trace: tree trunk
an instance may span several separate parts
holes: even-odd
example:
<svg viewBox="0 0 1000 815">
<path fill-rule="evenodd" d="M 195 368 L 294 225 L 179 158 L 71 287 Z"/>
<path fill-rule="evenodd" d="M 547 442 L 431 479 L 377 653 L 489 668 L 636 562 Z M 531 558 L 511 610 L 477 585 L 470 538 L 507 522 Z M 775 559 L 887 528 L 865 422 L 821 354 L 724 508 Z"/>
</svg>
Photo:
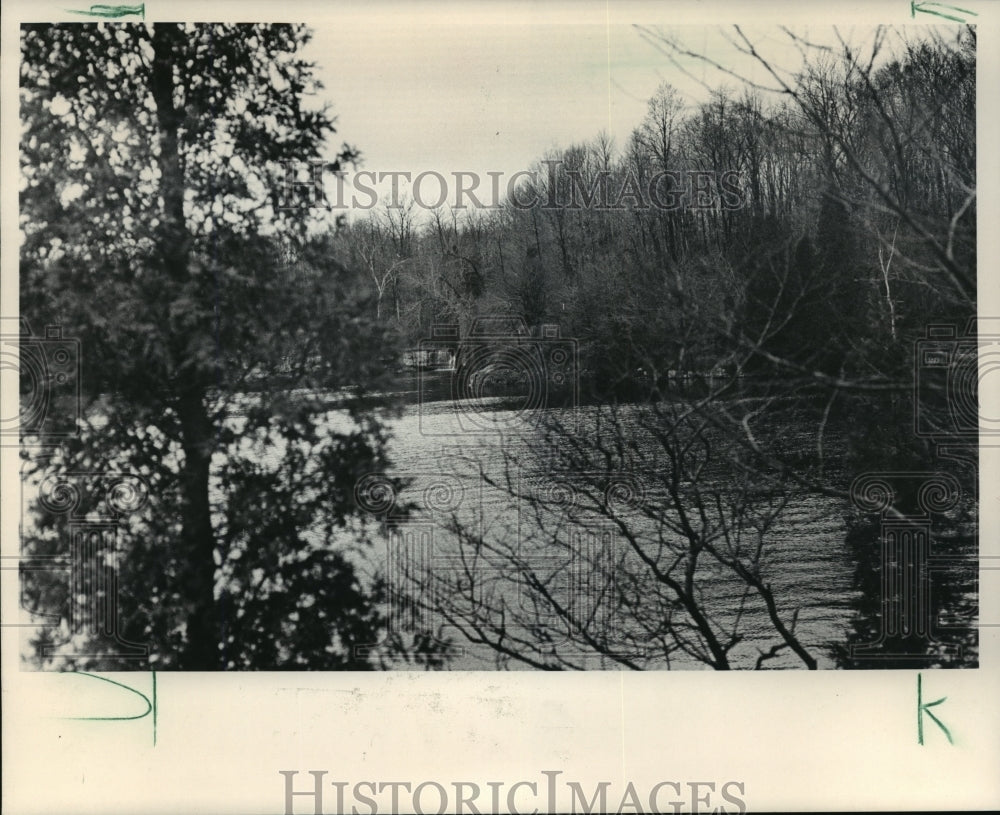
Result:
<svg viewBox="0 0 1000 815">
<path fill-rule="evenodd" d="M 224 667 L 219 647 L 221 630 L 214 594 L 216 567 L 214 556 L 215 541 L 211 523 L 209 492 L 209 479 L 214 431 L 211 420 L 205 406 L 204 390 L 198 386 L 185 392 L 178 404 L 183 435 L 184 462 L 181 473 L 181 484 L 183 495 L 181 551 L 185 560 L 185 577 L 181 590 L 185 596 L 187 642 L 178 667 L 188 670 L 216 670 Z"/>
<path fill-rule="evenodd" d="M 221 667 L 218 616 L 214 598 L 215 571 L 214 552 L 215 543 L 211 523 L 209 496 L 209 473 L 214 440 L 214 429 L 206 405 L 206 371 L 199 366 L 190 364 L 187 331 L 176 328 L 166 302 L 162 323 L 172 354 L 172 369 L 166 372 L 166 386 L 174 389 L 171 401 L 178 413 L 184 458 L 179 475 L 182 498 L 181 539 L 178 552 L 182 565 L 178 588 L 186 614 L 186 644 L 176 666 L 186 670 L 213 670 Z M 174 103 L 175 44 L 185 36 L 178 25 L 156 23 L 151 40 L 154 56 L 151 68 L 150 88 L 156 108 L 160 150 L 158 161 L 162 176 L 163 222 L 159 235 L 159 251 L 164 273 L 175 296 L 189 284 L 191 239 L 183 209 L 186 182 L 181 160 L 179 130 L 183 115 Z"/>
</svg>

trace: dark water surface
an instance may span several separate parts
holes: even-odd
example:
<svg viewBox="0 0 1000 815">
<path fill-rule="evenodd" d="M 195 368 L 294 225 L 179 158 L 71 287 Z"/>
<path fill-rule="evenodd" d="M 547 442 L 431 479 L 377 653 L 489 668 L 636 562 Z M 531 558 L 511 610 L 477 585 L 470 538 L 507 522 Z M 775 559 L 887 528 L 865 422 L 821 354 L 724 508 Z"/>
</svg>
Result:
<svg viewBox="0 0 1000 815">
<path fill-rule="evenodd" d="M 473 409 L 447 400 L 408 405 L 401 417 L 391 420 L 393 473 L 411 481 L 399 498 L 419 506 L 413 525 L 431 523 L 436 553 L 455 553 L 458 540 L 444 527 L 454 517 L 469 525 L 483 524 L 493 540 L 511 545 L 515 537 L 538 543 L 585 533 L 592 523 L 569 511 L 560 514 L 559 507 L 538 513 L 507 491 L 483 482 L 481 471 L 503 484 L 508 473 L 515 480 L 533 468 L 530 483 L 556 489 L 559 481 L 573 475 L 547 469 L 547 463 L 537 459 L 545 417 L 542 411 L 491 410 L 487 400 L 476 402 Z M 845 541 L 845 500 L 803 493 L 790 495 L 776 523 L 767 531 L 762 570 L 772 588 L 784 621 L 789 622 L 797 609 L 796 633 L 822 669 L 835 667 L 834 646 L 846 643 L 857 597 L 852 583 L 856 567 Z M 705 590 L 702 600 L 708 612 L 722 623 L 737 624 L 744 639 L 729 653 L 733 667 L 752 668 L 759 654 L 779 641 L 762 607 L 741 604 L 744 585 L 730 573 L 700 573 Z M 636 480 L 646 506 L 668 501 L 656 476 L 656 449 L 636 428 L 633 439 L 639 449 L 645 447 L 644 468 Z M 463 653 L 450 664 L 455 669 L 488 669 L 496 666 L 492 649 L 457 638 Z M 641 666 L 649 668 L 701 668 L 703 663 L 679 653 L 668 662 L 654 653 Z M 594 432 L 602 409 L 592 406 L 576 410 L 576 427 L 582 436 Z M 656 541 L 659 526 L 637 510 L 629 520 L 641 540 Z M 773 668 L 804 667 L 798 657 L 786 650 L 766 664 Z M 713 489 L 726 494 L 726 471 L 715 472 Z M 585 660 L 586 668 L 619 667 L 613 661 Z M 624 407 L 622 413 L 625 427 L 636 408 Z M 620 537 L 611 547 L 625 551 L 629 548 Z M 382 551 L 383 562 L 395 551 L 389 543 Z M 510 456 L 516 457 L 520 471 L 510 468 Z M 656 604 L 649 604 L 649 614 L 659 613 Z"/>
</svg>

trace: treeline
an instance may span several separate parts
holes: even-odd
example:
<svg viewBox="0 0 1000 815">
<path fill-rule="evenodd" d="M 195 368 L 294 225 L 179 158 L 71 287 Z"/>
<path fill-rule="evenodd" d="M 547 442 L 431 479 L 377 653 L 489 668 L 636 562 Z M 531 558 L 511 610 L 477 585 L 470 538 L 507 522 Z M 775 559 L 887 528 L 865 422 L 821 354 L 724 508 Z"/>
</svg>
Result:
<svg viewBox="0 0 1000 815">
<path fill-rule="evenodd" d="M 564 336 L 579 340 L 584 373 L 594 383 L 719 368 L 750 373 L 809 370 L 843 378 L 893 377 L 904 347 L 932 323 L 973 314 L 975 273 L 975 34 L 966 29 L 953 41 L 927 39 L 871 66 L 860 56 L 811 58 L 788 94 L 768 95 L 751 86 L 719 88 L 700 104 L 690 104 L 669 84 L 660 85 L 629 141 L 619 149 L 604 135 L 542 158 L 513 201 L 496 210 L 438 210 L 423 224 L 414 205 L 389 206 L 343 228 L 334 239 L 337 256 L 369 279 L 378 319 L 395 326 L 406 344 L 415 345 L 435 322 L 455 322 L 467 329 L 476 314 L 515 314 L 532 327 L 559 322 Z"/>
<path fill-rule="evenodd" d="M 720 669 L 741 636 L 719 643 L 705 607 L 670 576 L 681 563 L 689 576 L 709 552 L 762 600 L 779 639 L 756 665 L 789 648 L 809 667 L 817 665 L 795 631 L 794 597 L 775 597 L 767 564 L 772 524 L 789 496 L 805 492 L 841 499 L 847 525 L 847 546 L 856 565 L 853 631 L 836 653 L 842 667 L 952 664 L 936 634 L 900 636 L 896 614 L 909 600 L 888 574 L 912 554 L 889 555 L 881 518 L 933 519 L 935 540 L 955 563 L 974 564 L 977 541 L 977 363 L 974 318 L 976 311 L 976 37 L 968 27 L 889 47 L 887 32 L 878 29 L 865 50 L 817 46 L 791 36 L 807 57 L 795 77 L 777 72 L 748 44 L 775 94 L 752 82 L 714 89 L 706 101 L 689 105 L 670 84 L 660 85 L 628 142 L 618 150 L 605 135 L 540 158 L 526 183 L 497 211 L 435 212 L 429 225 L 419 225 L 414 207 L 390 208 L 345 228 L 333 240 L 341 257 L 370 280 L 377 320 L 394 327 L 404 345 L 414 346 L 438 322 L 457 323 L 467 332 L 478 314 L 503 314 L 523 320 L 537 336 L 551 322 L 579 343 L 582 397 L 602 405 L 602 433 L 584 437 L 550 419 L 538 459 L 560 461 L 563 473 L 602 472 L 590 486 L 600 495 L 606 480 L 648 467 L 669 498 L 646 512 L 659 532 L 651 535 L 598 505 L 597 514 L 620 525 L 632 549 L 650 569 L 614 579 L 643 586 L 639 601 L 625 593 L 616 598 L 639 627 L 651 620 L 670 629 L 659 655 L 667 657 L 697 629 L 695 658 Z M 947 616 L 974 620 L 975 589 L 968 572 L 935 575 L 932 596 L 916 598 L 930 632 Z M 449 598 L 449 620 L 464 620 L 468 635 L 504 653 L 513 624 L 501 616 L 484 624 L 477 604 L 456 581 L 436 596 Z M 504 573 L 518 574 L 533 586 L 547 586 L 550 576 L 535 572 L 499 543 L 467 532 L 462 541 Z M 559 613 L 586 652 L 618 658 L 588 613 Z M 880 518 L 851 486 L 863 474 L 886 486 L 886 514 Z M 623 401 L 647 419 L 653 454 L 636 441 L 637 421 L 606 405 Z M 965 665 L 975 660 L 975 628 L 961 624 L 942 639 L 965 648 Z M 892 639 L 893 658 L 858 656 L 850 648 L 880 641 L 880 632 Z M 954 501 L 935 503 L 914 473 L 955 488 Z M 531 664 L 563 664 L 528 642 L 518 656 Z M 704 612 L 671 629 L 677 604 Z M 664 562 L 644 543 L 654 539 L 675 545 Z M 660 43 L 668 55 L 684 48 L 664 35 Z M 754 557 L 739 531 L 759 535 Z M 705 473 L 716 466 L 726 486 L 709 483 Z M 520 621 L 528 631 L 538 623 L 529 613 Z M 558 535 L 541 542 L 559 548 Z M 591 563 L 604 580 L 611 573 Z"/>
<path fill-rule="evenodd" d="M 377 667 L 369 645 L 384 641 L 383 584 L 363 578 L 346 552 L 366 549 L 379 530 L 359 509 L 353 489 L 364 474 L 389 470 L 386 430 L 365 393 L 393 391 L 387 373 L 440 322 L 457 323 L 467 332 L 479 314 L 516 317 L 537 333 L 552 322 L 578 343 L 584 399 L 645 401 L 665 451 L 686 458 L 703 449 L 735 463 L 751 485 L 787 482 L 846 497 L 846 486 L 824 470 L 838 421 L 852 471 L 927 469 L 940 439 L 965 440 L 970 452 L 933 468 L 960 470 L 974 497 L 975 449 L 964 388 L 975 384 L 975 346 L 957 336 L 975 311 L 975 32 L 969 29 L 934 32 L 890 56 L 882 30 L 869 53 L 799 44 L 810 55 L 794 80 L 772 74 L 777 95 L 753 87 L 719 88 L 702 104 L 688 104 L 669 86 L 660 87 L 628 143 L 617 148 L 604 136 L 541 158 L 531 184 L 498 210 L 439 211 L 425 224 L 411 205 L 311 238 L 300 214 L 278 211 L 268 191 L 281 189 L 289 162 L 315 161 L 334 130 L 328 111 L 306 111 L 301 99 L 314 88 L 314 67 L 297 56 L 310 35 L 302 27 L 279 25 L 37 25 L 21 30 L 20 311 L 36 334 L 21 344 L 38 355 L 56 353 L 46 326 L 79 343 L 80 376 L 41 394 L 41 413 L 76 429 L 48 457 L 28 456 L 24 476 L 40 493 L 27 513 L 21 549 L 28 558 L 64 555 L 77 521 L 107 511 L 127 475 L 151 498 L 110 514 L 128 528 L 115 553 L 98 550 L 108 580 L 76 597 L 55 572 L 25 570 L 21 602 L 54 622 L 31 639 L 37 664 L 75 667 L 117 664 L 121 647 L 141 644 L 156 667 L 192 670 Z M 954 323 L 956 336 L 937 340 L 938 373 L 925 377 L 914 356 L 929 324 Z M 668 402 L 687 373 L 722 372 L 701 386 L 696 413 Z M 420 664 L 438 664 L 436 646 L 421 633 L 391 647 Z M 23 408 L 21 434 L 29 442 L 52 443 L 51 427 Z M 345 422 L 329 423 L 329 394 L 344 402 Z M 688 529 L 694 560 L 709 538 Z M 658 207 L 648 192 L 669 198 L 674 185 L 680 204 Z M 25 373 L 21 407 L 39 401 Z M 688 510 L 682 493 L 666 513 Z M 751 584 L 761 575 L 734 561 Z M 274 84 L 276 69 L 292 90 Z"/>
</svg>

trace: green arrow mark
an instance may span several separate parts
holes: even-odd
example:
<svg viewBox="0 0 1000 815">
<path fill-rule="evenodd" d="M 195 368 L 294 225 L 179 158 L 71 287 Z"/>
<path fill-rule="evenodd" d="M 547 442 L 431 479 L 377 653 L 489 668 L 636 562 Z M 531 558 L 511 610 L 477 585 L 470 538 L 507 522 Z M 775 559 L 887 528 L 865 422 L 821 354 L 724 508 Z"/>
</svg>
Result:
<svg viewBox="0 0 1000 815">
<path fill-rule="evenodd" d="M 141 16 L 144 20 L 144 4 L 136 5 L 119 5 L 98 4 L 90 6 L 88 10 L 84 11 L 76 10 L 66 10 L 70 13 L 86 16 L 105 18 L 116 18 L 131 15 L 136 15 Z"/>
<path fill-rule="evenodd" d="M 918 11 L 961 23 L 966 21 L 962 18 L 943 13 L 928 7 L 934 7 L 973 16 L 978 16 L 976 12 L 940 3 L 914 0 L 911 0 L 911 17 L 915 17 Z"/>
</svg>

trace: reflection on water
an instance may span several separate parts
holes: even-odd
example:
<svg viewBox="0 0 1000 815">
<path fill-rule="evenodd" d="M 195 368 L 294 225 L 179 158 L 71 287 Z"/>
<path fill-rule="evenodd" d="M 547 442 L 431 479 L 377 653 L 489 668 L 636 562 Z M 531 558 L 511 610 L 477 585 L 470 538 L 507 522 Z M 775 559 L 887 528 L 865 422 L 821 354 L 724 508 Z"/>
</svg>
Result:
<svg viewBox="0 0 1000 815">
<path fill-rule="evenodd" d="M 666 459 L 641 417 L 646 407 L 624 406 L 618 416 L 621 445 L 631 449 L 635 468 L 618 472 L 615 481 L 554 462 L 542 418 L 558 419 L 574 428 L 568 439 L 611 439 L 605 410 L 595 406 L 520 413 L 502 399 L 459 405 L 445 398 L 416 405 L 413 391 L 408 408 L 386 419 L 392 434 L 389 474 L 409 484 L 395 500 L 414 507 L 405 518 L 383 512 L 388 531 L 362 568 L 371 576 L 382 575 L 405 596 L 415 592 L 400 558 L 440 579 L 422 595 L 424 605 L 394 599 L 394 623 L 405 632 L 413 628 L 436 631 L 451 642 L 453 669 L 525 668 L 517 659 L 499 657 L 495 648 L 469 641 L 439 610 L 469 611 L 457 602 L 467 576 L 470 537 L 486 541 L 495 557 L 482 559 L 471 569 L 483 607 L 509 609 L 507 634 L 528 647 L 556 652 L 581 668 L 705 668 L 705 661 L 674 644 L 685 632 L 682 611 L 636 553 L 656 553 L 658 567 L 686 546 L 664 518 L 672 521 Z M 769 496 L 767 478 L 738 490 L 738 472 L 706 457 L 701 486 L 720 500 L 719 518 L 733 515 L 726 501 L 748 493 L 756 503 L 746 513 L 752 525 L 765 519 L 759 573 L 775 599 L 776 613 L 820 667 L 915 668 L 914 660 L 851 655 L 850 647 L 877 642 L 884 621 L 883 574 L 902 565 L 880 562 L 880 527 L 872 517 L 848 527 L 849 501 L 782 485 L 780 492 Z M 725 647 L 730 668 L 753 668 L 763 653 L 767 668 L 802 668 L 804 661 L 787 647 L 771 654 L 778 642 L 773 619 L 737 573 L 703 557 L 693 572 L 694 595 Z M 975 525 L 939 517 L 931 533 L 937 565 L 931 594 L 933 627 L 963 649 L 960 658 L 935 662 L 944 667 L 976 665 L 976 596 Z M 581 649 L 580 631 L 567 640 L 565 623 L 550 611 L 556 602 L 622 647 Z M 243 437 L 240 454 L 265 465 L 279 461 L 284 446 Z M 781 427 L 782 444 L 808 456 L 809 428 Z M 344 540 L 331 541 L 328 531 L 312 530 L 302 538 L 316 547 L 351 546 L 351 530 L 342 530 Z M 913 657 L 947 650 L 915 639 L 905 644 Z M 331 431 L 352 429 L 346 414 L 333 409 L 326 420 Z M 594 487 L 614 513 L 587 512 Z M 32 505 L 38 485 L 28 479 L 23 486 L 24 507 Z M 853 475 L 829 471 L 827 483 L 847 487 Z M 217 510 L 226 501 L 220 483 L 213 477 L 212 501 Z M 539 584 L 526 589 L 518 557 Z M 962 510 L 975 519 L 976 498 L 969 495 Z M 245 419 L 236 413 L 228 420 L 238 433 Z M 695 514 L 694 492 L 689 506 L 683 494 L 680 503 Z M 538 602 L 539 589 L 548 593 L 548 605 Z"/>
<path fill-rule="evenodd" d="M 485 411 L 480 403 L 476 425 L 464 424 L 450 401 L 411 407 L 391 423 L 393 473 L 411 481 L 400 497 L 420 508 L 402 528 L 430 530 L 423 565 L 432 571 L 455 568 L 448 564 L 461 554 L 461 545 L 448 526 L 455 521 L 482 529 L 486 538 L 542 561 L 540 572 L 551 576 L 554 598 L 570 603 L 591 602 L 596 615 L 601 603 L 593 597 L 571 598 L 572 591 L 596 594 L 602 588 L 594 583 L 574 583 L 572 557 L 551 548 L 554 540 L 606 540 L 605 562 L 652 581 L 647 568 L 629 568 L 630 547 L 614 524 L 596 522 L 569 508 L 574 499 L 559 494 L 562 482 L 573 475 L 549 470 L 545 463 L 532 458 L 541 434 L 537 415 L 518 417 L 516 411 Z M 845 541 L 844 501 L 838 499 L 793 492 L 766 533 L 761 573 L 773 592 L 782 620 L 795 620 L 794 633 L 823 669 L 835 667 L 834 647 L 846 641 L 851 627 L 854 564 Z M 724 636 L 731 625 L 741 636 L 728 653 L 732 667 L 753 667 L 758 657 L 776 643 L 775 631 L 760 603 L 747 602 L 745 584 L 728 570 L 699 565 L 698 578 L 705 589 L 700 599 Z M 629 630 L 631 643 L 655 627 L 653 617 L 667 608 L 656 593 L 660 586 L 629 585 L 634 598 L 629 608 L 601 611 L 625 616 L 615 623 Z M 487 646 L 471 644 L 445 625 L 461 652 L 451 663 L 457 669 L 494 668 L 497 654 Z M 640 473 L 630 491 L 641 491 L 645 507 L 658 507 L 669 499 L 656 475 L 652 447 L 645 463 L 654 465 Z M 628 517 L 628 525 L 644 548 L 662 544 L 663 527 L 637 507 Z M 652 647 L 639 662 L 646 668 L 702 668 L 702 662 L 680 651 L 671 653 L 669 661 L 656 652 L 656 637 L 649 637 Z M 517 498 L 529 482 L 557 496 L 542 510 Z M 498 590 L 508 604 L 525 603 L 525 596 L 518 597 L 517 582 L 508 574 L 497 577 Z M 599 409 L 580 407 L 576 417 L 582 434 L 594 431 Z M 766 662 L 768 668 L 803 667 L 798 657 L 785 649 Z M 619 667 L 613 660 L 596 658 L 581 661 L 586 668 Z M 559 641 L 558 620 L 552 630 L 533 634 Z M 513 490 L 500 488 L 508 477 L 525 480 Z M 510 458 L 516 457 L 521 471 L 510 474 Z M 392 543 L 382 553 L 398 554 L 400 544 Z M 726 472 L 715 473 L 716 487 L 725 483 Z M 443 623 L 425 612 L 423 623 Z M 489 434 L 482 431 L 492 425 L 504 432 Z M 522 668 L 515 660 L 503 667 Z M 534 467 L 529 479 L 524 472 Z"/>
</svg>

